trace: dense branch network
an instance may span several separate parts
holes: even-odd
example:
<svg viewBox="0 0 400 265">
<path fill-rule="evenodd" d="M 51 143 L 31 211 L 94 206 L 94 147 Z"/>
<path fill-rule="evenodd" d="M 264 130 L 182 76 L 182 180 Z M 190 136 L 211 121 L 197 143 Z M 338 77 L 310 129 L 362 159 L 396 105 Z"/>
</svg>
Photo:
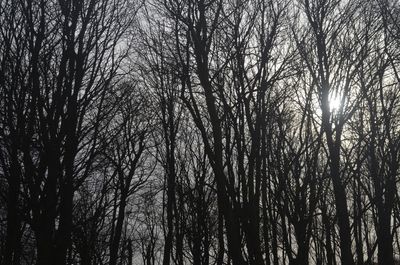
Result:
<svg viewBox="0 0 400 265">
<path fill-rule="evenodd" d="M 249 265 L 366 264 L 394 265 L 400 262 L 400 194 L 398 189 L 400 161 L 400 4 L 393 0 L 122 0 L 0 0 L 0 265 L 35 264 L 39 265 L 96 264 L 125 265 L 140 264 Z"/>
</svg>

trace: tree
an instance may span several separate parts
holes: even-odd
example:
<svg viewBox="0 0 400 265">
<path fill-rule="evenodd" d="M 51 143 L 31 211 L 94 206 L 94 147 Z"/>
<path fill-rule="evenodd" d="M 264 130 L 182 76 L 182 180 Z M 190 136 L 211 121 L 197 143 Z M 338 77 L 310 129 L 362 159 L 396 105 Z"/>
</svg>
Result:
<svg viewBox="0 0 400 265">
<path fill-rule="evenodd" d="M 354 264 L 351 243 L 351 233 L 345 180 L 341 171 L 341 152 L 343 131 L 347 121 L 351 118 L 358 104 L 357 93 L 358 85 L 355 78 L 358 68 L 368 53 L 368 34 L 363 35 L 363 24 L 359 27 L 353 23 L 360 14 L 359 2 L 343 3 L 339 1 L 302 1 L 301 4 L 304 11 L 304 15 L 307 19 L 310 30 L 306 30 L 304 35 L 296 35 L 297 47 L 312 77 L 312 82 L 315 87 L 321 109 L 321 127 L 325 135 L 328 150 L 330 174 L 333 186 L 340 237 L 341 258 L 342 264 Z M 341 104 L 338 109 L 333 109 L 331 103 L 337 96 Z M 350 34 L 355 38 L 346 38 Z M 316 48 L 308 48 L 310 44 Z"/>
<path fill-rule="evenodd" d="M 27 216 L 26 221 L 35 233 L 37 248 L 37 264 L 67 264 L 67 252 L 71 247 L 71 240 L 74 192 L 79 185 L 81 171 L 77 162 L 84 154 L 89 140 L 85 139 L 88 134 L 96 138 L 96 127 L 86 127 L 87 117 L 96 114 L 96 107 L 100 111 L 102 98 L 116 72 L 124 53 L 116 50 L 119 41 L 131 23 L 132 18 L 116 19 L 129 13 L 127 1 L 110 2 L 82 1 L 23 1 L 17 2 L 1 1 L 1 9 L 3 14 L 2 33 L 2 48 L 7 56 L 2 57 L 2 94 L 7 97 L 4 107 L 8 108 L 9 118 L 4 120 L 6 148 L 8 145 L 14 151 L 3 155 L 4 169 L 13 168 L 13 176 L 9 178 L 9 216 L 7 248 L 17 250 L 20 218 L 12 209 Z M 18 210 L 19 191 L 23 184 L 26 209 Z M 6 261 L 19 262 L 18 254 L 8 250 L 4 252 Z M 8 163 L 24 165 L 19 169 L 13 166 L 8 167 Z M 89 144 L 95 144 L 94 139 Z M 89 161 L 94 156 L 88 156 Z"/>
<path fill-rule="evenodd" d="M 110 241 L 110 256 L 109 265 L 117 265 L 120 244 L 125 220 L 125 211 L 128 206 L 129 198 L 141 188 L 146 182 L 150 176 L 153 167 L 146 166 L 148 156 L 144 154 L 148 147 L 148 139 L 151 122 L 146 112 L 148 111 L 148 103 L 143 92 L 141 94 L 135 85 L 122 84 L 120 88 L 116 91 L 114 104 L 117 108 L 110 123 L 110 127 L 105 132 L 106 136 L 105 140 L 109 144 L 104 150 L 103 154 L 109 163 L 109 170 L 114 171 L 115 178 L 113 185 L 115 185 L 114 198 L 114 205 Z"/>
</svg>

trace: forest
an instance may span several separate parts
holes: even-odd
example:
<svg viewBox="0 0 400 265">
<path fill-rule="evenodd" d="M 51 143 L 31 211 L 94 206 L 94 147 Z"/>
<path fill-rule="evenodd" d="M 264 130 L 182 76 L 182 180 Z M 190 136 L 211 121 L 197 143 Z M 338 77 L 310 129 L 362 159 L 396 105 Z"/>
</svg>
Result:
<svg viewBox="0 0 400 265">
<path fill-rule="evenodd" d="M 0 0 L 0 265 L 308 265 L 400 265 L 400 2 L 396 0 Z"/>
</svg>

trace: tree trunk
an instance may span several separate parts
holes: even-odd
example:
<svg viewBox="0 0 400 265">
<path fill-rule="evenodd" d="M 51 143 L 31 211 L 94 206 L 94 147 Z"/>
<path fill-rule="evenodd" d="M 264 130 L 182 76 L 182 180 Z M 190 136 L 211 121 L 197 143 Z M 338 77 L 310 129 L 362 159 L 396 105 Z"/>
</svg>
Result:
<svg viewBox="0 0 400 265">
<path fill-rule="evenodd" d="M 127 195 L 125 191 L 122 191 L 119 205 L 118 210 L 117 221 L 115 226 L 115 230 L 113 236 L 110 247 L 110 258 L 109 265 L 117 265 L 119 247 L 122 234 L 123 222 L 124 222 L 125 212 L 126 203 Z"/>
<path fill-rule="evenodd" d="M 11 157 L 10 175 L 8 178 L 7 208 L 7 226 L 5 242 L 3 264 L 8 264 L 19 265 L 19 258 L 20 238 L 21 222 L 19 202 L 21 172 L 20 171 L 16 150 L 13 150 L 12 159 Z"/>
<path fill-rule="evenodd" d="M 331 176 L 335 198 L 336 206 L 336 210 L 338 221 L 340 242 L 341 256 L 341 260 L 342 264 L 354 265 L 354 261 L 351 249 L 351 245 L 352 243 L 348 209 L 345 189 L 340 178 L 340 147 L 336 146 L 331 149 L 330 156 L 330 164 Z"/>
</svg>

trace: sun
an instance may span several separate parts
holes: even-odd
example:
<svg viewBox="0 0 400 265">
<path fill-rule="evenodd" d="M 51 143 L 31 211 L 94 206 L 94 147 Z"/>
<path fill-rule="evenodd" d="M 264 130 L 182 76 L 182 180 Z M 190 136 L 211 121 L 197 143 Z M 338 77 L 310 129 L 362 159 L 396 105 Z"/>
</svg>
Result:
<svg viewBox="0 0 400 265">
<path fill-rule="evenodd" d="M 330 111 L 332 112 L 336 111 L 340 108 L 341 102 L 341 101 L 340 97 L 334 97 L 329 100 Z"/>
</svg>

